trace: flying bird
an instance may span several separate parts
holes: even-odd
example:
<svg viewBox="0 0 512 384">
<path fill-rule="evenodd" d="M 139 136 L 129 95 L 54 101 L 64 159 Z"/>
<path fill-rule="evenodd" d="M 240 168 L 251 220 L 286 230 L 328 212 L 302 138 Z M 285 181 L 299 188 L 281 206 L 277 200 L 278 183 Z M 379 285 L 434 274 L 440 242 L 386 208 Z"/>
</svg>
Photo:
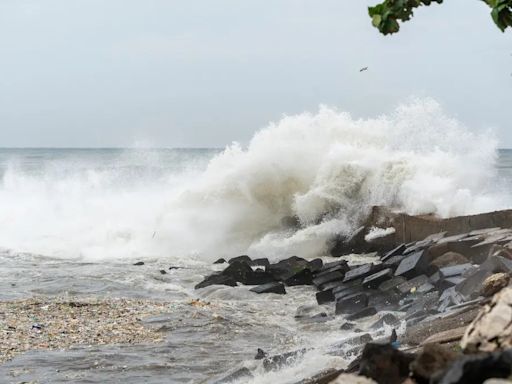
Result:
<svg viewBox="0 0 512 384">
<path fill-rule="evenodd" d="M 368 67 L 364 67 L 360 69 L 359 72 L 367 71 L 368 69 Z"/>
</svg>

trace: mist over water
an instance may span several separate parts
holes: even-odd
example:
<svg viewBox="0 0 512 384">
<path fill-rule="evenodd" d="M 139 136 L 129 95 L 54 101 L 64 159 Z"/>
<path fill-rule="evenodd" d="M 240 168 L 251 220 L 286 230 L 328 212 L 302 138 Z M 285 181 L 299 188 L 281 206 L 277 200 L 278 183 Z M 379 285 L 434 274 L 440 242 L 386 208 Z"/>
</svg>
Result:
<svg viewBox="0 0 512 384">
<path fill-rule="evenodd" d="M 443 217 L 481 212 L 511 207 L 511 200 L 506 191 L 502 168 L 497 167 L 498 156 L 497 143 L 491 133 L 475 134 L 444 113 L 434 100 L 416 100 L 400 106 L 389 114 L 367 119 L 354 119 L 349 113 L 328 107 L 320 107 L 318 112 L 285 117 L 256 133 L 246 149 L 235 143 L 222 151 L 213 149 L 41 150 L 0 150 L 0 247 L 18 252 L 26 252 L 64 258 L 82 258 L 95 260 L 169 257 L 178 260 L 209 262 L 215 258 L 244 252 L 275 258 L 296 254 L 304 257 L 325 254 L 325 241 L 339 233 L 348 233 L 357 226 L 373 205 L 383 205 L 412 214 L 433 213 Z M 297 229 L 283 224 L 284 217 L 295 217 L 300 224 Z"/>
</svg>

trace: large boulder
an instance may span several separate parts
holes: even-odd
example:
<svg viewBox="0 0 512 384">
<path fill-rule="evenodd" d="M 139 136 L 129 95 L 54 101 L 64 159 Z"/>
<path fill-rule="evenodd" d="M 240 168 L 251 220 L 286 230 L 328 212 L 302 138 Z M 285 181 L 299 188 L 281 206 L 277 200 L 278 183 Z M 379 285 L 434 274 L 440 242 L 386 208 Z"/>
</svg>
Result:
<svg viewBox="0 0 512 384">
<path fill-rule="evenodd" d="M 458 357 L 458 354 L 452 350 L 439 344 L 427 344 L 416 356 L 415 360 L 411 363 L 410 368 L 415 378 L 423 381 L 428 382 L 432 376 L 434 376 L 438 373 L 446 370 L 451 363 Z"/>
<path fill-rule="evenodd" d="M 488 277 L 482 284 L 481 294 L 485 297 L 489 297 L 492 296 L 504 288 L 509 285 L 510 279 L 510 275 L 506 273 L 497 273 Z"/>
<path fill-rule="evenodd" d="M 461 342 L 461 346 L 467 353 L 486 352 L 491 352 L 496 350 L 512 348 L 512 287 L 506 287 L 494 296 L 490 303 L 484 306 L 473 321 L 468 327 Z"/>
<path fill-rule="evenodd" d="M 464 356 L 458 359 L 442 374 L 435 378 L 431 379 L 430 383 L 435 384 L 482 384 L 486 379 L 497 378 L 508 378 L 512 373 L 512 349 L 504 351 Z"/>
<path fill-rule="evenodd" d="M 414 360 L 413 356 L 395 349 L 389 344 L 382 344 L 368 343 L 364 348 L 361 357 L 359 372 L 360 375 L 365 376 L 374 380 L 381 384 L 401 384 L 409 375 L 409 364 Z"/>
</svg>

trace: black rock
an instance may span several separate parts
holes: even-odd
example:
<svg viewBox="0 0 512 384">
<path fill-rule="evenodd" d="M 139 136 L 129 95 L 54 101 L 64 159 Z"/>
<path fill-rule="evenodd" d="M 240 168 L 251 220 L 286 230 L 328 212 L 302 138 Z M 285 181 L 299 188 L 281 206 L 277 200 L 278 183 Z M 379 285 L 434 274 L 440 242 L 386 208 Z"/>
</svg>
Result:
<svg viewBox="0 0 512 384">
<path fill-rule="evenodd" d="M 353 232 L 350 236 L 346 237 L 340 237 L 334 241 L 331 247 L 331 251 L 330 252 L 333 257 L 338 257 L 352 253 L 362 253 L 368 250 L 369 246 L 365 239 L 365 227 L 363 226 Z"/>
<path fill-rule="evenodd" d="M 315 272 L 321 271 L 324 265 L 322 259 L 318 258 L 316 259 L 314 259 L 309 262 L 309 269 L 310 269 L 312 273 L 317 273 Z"/>
<path fill-rule="evenodd" d="M 328 290 L 322 291 L 316 293 L 316 298 L 317 302 L 319 305 L 334 301 L 335 298 L 332 289 Z"/>
<path fill-rule="evenodd" d="M 491 378 L 508 378 L 512 373 L 512 350 L 509 349 L 502 352 L 486 353 L 482 354 L 465 356 L 461 357 L 451 364 L 449 368 L 437 378 L 432 378 L 430 383 L 437 384 L 480 384 Z"/>
<path fill-rule="evenodd" d="M 257 350 L 257 353 L 255 357 L 255 360 L 260 360 L 266 357 L 267 355 L 268 354 L 261 349 L 259 347 Z"/>
<path fill-rule="evenodd" d="M 135 266 L 141 266 L 145 264 L 143 261 L 140 261 L 133 264 Z"/>
<path fill-rule="evenodd" d="M 407 247 L 406 248 L 406 244 L 401 244 L 387 253 L 381 257 L 381 261 L 383 262 L 394 256 L 400 255 L 403 254 L 403 253 Z"/>
<path fill-rule="evenodd" d="M 258 285 L 273 282 L 274 280 L 273 276 L 266 272 L 262 271 L 253 271 L 251 267 L 245 262 L 241 261 L 233 261 L 221 274 L 232 277 L 235 281 L 240 282 L 246 285 Z"/>
<path fill-rule="evenodd" d="M 282 260 L 277 263 L 271 264 L 266 268 L 266 271 L 273 276 L 275 280 L 283 281 L 287 279 L 296 274 L 304 269 L 309 268 L 309 262 L 302 258 L 296 256 L 292 256 L 292 257 Z"/>
<path fill-rule="evenodd" d="M 212 264 L 221 264 L 226 263 L 226 260 L 223 258 L 221 258 L 217 260 Z"/>
<path fill-rule="evenodd" d="M 395 276 L 403 276 L 407 278 L 411 278 L 421 274 L 425 272 L 429 265 L 428 260 L 424 251 L 420 251 L 412 254 L 413 255 L 408 256 L 400 263 L 395 272 Z"/>
<path fill-rule="evenodd" d="M 338 271 L 334 271 L 332 272 L 328 272 L 324 274 L 318 275 L 313 279 L 312 283 L 318 287 L 327 283 L 338 281 L 342 282 L 345 276 L 344 272 Z"/>
<path fill-rule="evenodd" d="M 168 273 L 164 270 L 160 270 L 160 272 L 159 270 L 160 274 L 164 275 Z"/>
<path fill-rule="evenodd" d="M 335 289 L 333 290 L 334 296 L 336 300 L 340 300 L 349 296 L 360 293 L 363 289 L 363 288 L 360 284 L 359 286 L 355 286 L 345 287 L 342 289 Z"/>
<path fill-rule="evenodd" d="M 369 288 L 377 288 L 381 283 L 390 279 L 393 275 L 393 270 L 389 268 L 387 268 L 383 270 L 374 274 L 370 275 L 365 278 L 364 278 L 362 283 L 364 287 Z"/>
<path fill-rule="evenodd" d="M 211 285 L 220 285 L 233 286 L 233 287 L 237 285 L 237 282 L 233 277 L 224 275 L 220 273 L 216 274 L 213 274 L 207 277 L 201 282 L 195 286 L 195 290 L 196 289 L 204 288 Z"/>
<path fill-rule="evenodd" d="M 250 264 L 252 260 L 251 259 L 248 255 L 240 255 L 242 256 L 235 257 L 228 260 L 228 263 L 231 264 L 235 262 L 244 262 L 248 264 Z"/>
<path fill-rule="evenodd" d="M 395 255 L 397 256 L 393 256 L 385 261 L 383 264 L 384 267 L 396 267 L 407 257 L 403 255 Z"/>
<path fill-rule="evenodd" d="M 260 259 L 256 259 L 249 262 L 247 263 L 251 266 L 261 266 L 268 267 L 270 264 L 269 260 L 266 258 L 258 258 Z"/>
<path fill-rule="evenodd" d="M 374 293 L 369 293 L 369 298 L 368 305 L 375 307 L 379 311 L 388 311 L 397 309 L 397 305 L 400 299 L 400 294 L 391 291 L 383 292 L 377 291 Z"/>
<path fill-rule="evenodd" d="M 286 294 L 286 292 L 285 288 L 283 284 L 279 282 L 273 282 L 261 285 L 260 285 L 249 290 L 258 294 L 267 293 Z"/>
<path fill-rule="evenodd" d="M 368 307 L 361 310 L 346 317 L 347 321 L 352 321 L 371 316 L 375 315 L 378 311 L 373 307 Z"/>
<path fill-rule="evenodd" d="M 404 277 L 399 276 L 395 276 L 390 279 L 386 281 L 385 281 L 379 285 L 378 289 L 384 292 L 389 291 L 396 291 L 398 286 L 403 283 L 407 281 Z"/>
<path fill-rule="evenodd" d="M 320 271 L 320 273 L 326 272 L 327 271 L 331 271 L 332 268 L 340 266 L 344 266 L 342 267 L 345 268 L 345 271 L 348 271 L 349 269 L 347 261 L 343 260 L 338 260 L 336 261 L 324 263 Z M 320 259 L 316 259 L 309 263 L 311 263 L 316 260 L 322 260 Z"/>
<path fill-rule="evenodd" d="M 369 343 L 364 347 L 359 365 L 359 375 L 368 377 L 376 381 L 380 384 L 401 384 L 409 375 L 409 365 L 414 359 L 413 355 L 407 354 L 395 349 L 389 344 L 379 344 Z"/>
<path fill-rule="evenodd" d="M 363 293 L 361 294 L 357 294 L 341 299 L 336 302 L 336 309 L 335 311 L 336 315 L 341 314 L 352 314 L 357 312 L 367 307 L 368 301 L 368 296 Z"/>
<path fill-rule="evenodd" d="M 284 283 L 288 286 L 307 285 L 311 285 L 313 282 L 313 276 L 309 268 L 306 268 L 302 270 L 284 280 Z"/>
<path fill-rule="evenodd" d="M 348 331 L 349 330 L 353 330 L 355 328 L 356 324 L 351 322 L 345 322 L 340 326 L 340 330 L 344 330 Z"/>
<path fill-rule="evenodd" d="M 367 263 L 369 264 L 364 264 L 356 267 L 345 273 L 345 276 L 343 282 L 345 283 L 360 278 L 364 278 L 372 274 L 375 270 L 374 265 L 371 263 Z"/>
</svg>

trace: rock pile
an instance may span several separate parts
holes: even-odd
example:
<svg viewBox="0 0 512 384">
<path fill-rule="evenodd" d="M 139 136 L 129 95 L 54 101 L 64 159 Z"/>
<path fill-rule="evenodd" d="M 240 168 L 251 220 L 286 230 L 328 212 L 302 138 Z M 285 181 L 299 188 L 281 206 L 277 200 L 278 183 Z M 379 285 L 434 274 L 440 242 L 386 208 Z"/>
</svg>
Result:
<svg viewBox="0 0 512 384">
<path fill-rule="evenodd" d="M 229 260 L 229 265 L 222 271 L 206 277 L 196 288 L 217 284 L 235 286 L 239 283 L 257 286 L 251 290 L 257 293 L 286 293 L 285 286 L 310 285 L 317 287 L 316 299 L 319 306 L 333 305 L 334 314 L 343 319 L 342 330 L 353 330 L 360 319 L 378 315 L 378 319 L 370 327 L 369 332 L 382 328 L 386 324 L 395 328 L 399 323 L 406 324 L 407 330 L 399 340 L 374 341 L 368 333 L 360 334 L 354 343 L 365 344 L 364 349 L 353 350 L 359 356 L 344 373 L 358 373 L 378 383 L 481 383 L 490 378 L 509 378 L 512 374 L 512 288 L 508 287 L 512 270 L 512 230 L 495 227 L 456 234 L 435 233 L 419 241 L 397 245 L 392 249 L 379 255 L 370 263 L 351 265 L 342 257 L 333 262 L 325 263 L 320 259 L 310 261 L 294 256 L 272 264 L 266 259 L 252 260 L 246 255 Z M 264 368 L 275 369 L 290 356 L 300 356 L 301 350 L 286 354 L 262 358 Z M 331 372 L 324 378 L 312 379 L 307 383 L 327 383 L 334 379 Z M 339 353 L 339 346 L 333 344 L 331 355 Z M 397 350 L 398 344 L 409 349 L 410 353 Z M 461 348 L 450 349 L 463 337 Z"/>
</svg>

